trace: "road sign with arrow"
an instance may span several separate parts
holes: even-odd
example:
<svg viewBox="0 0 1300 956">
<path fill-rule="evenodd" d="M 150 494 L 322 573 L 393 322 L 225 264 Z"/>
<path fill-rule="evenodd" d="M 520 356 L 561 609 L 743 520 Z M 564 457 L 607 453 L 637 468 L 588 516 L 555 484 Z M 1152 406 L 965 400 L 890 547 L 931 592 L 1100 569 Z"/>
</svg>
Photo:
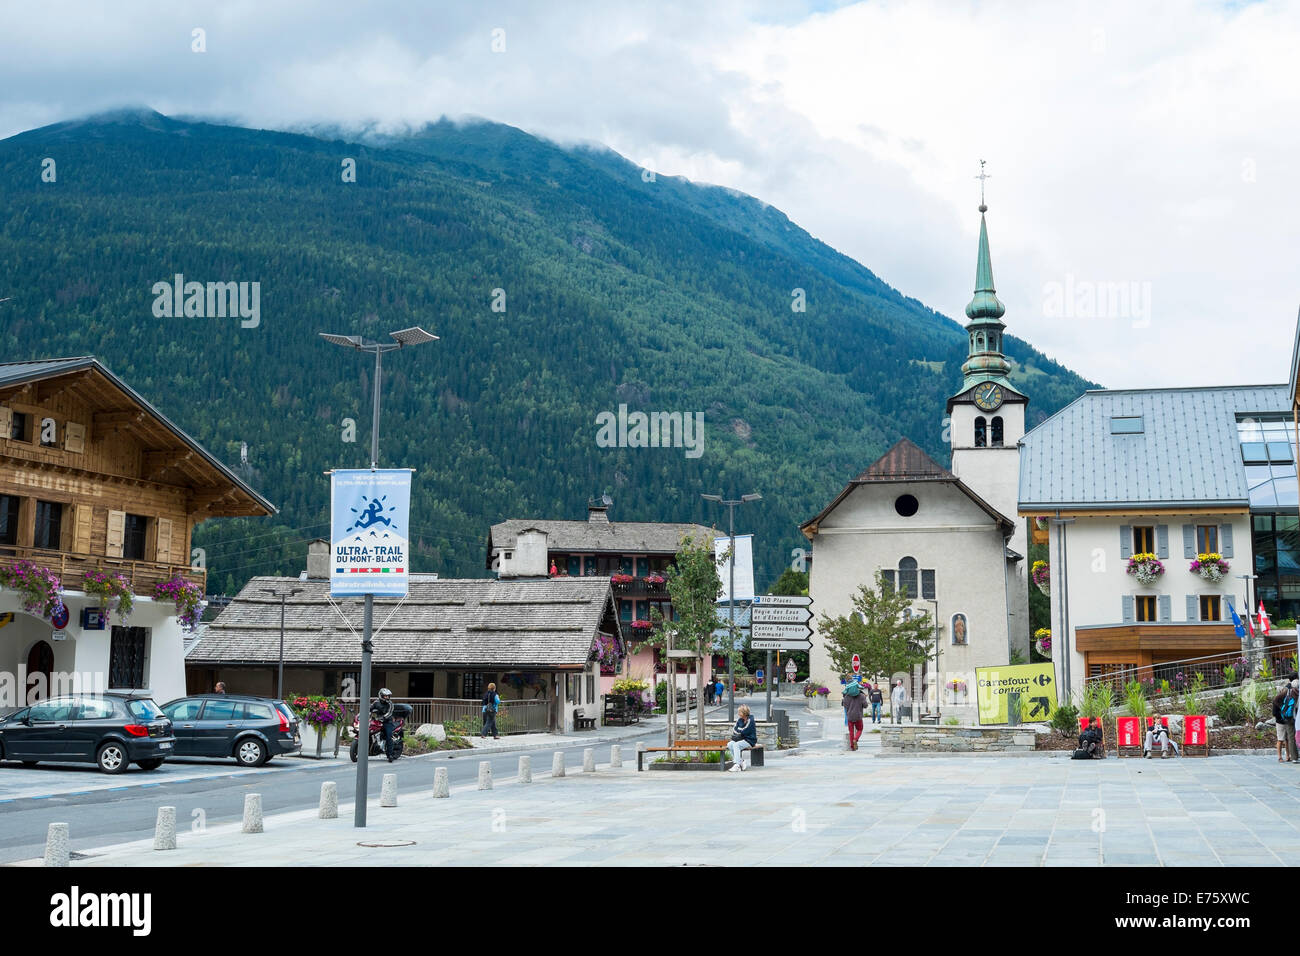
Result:
<svg viewBox="0 0 1300 956">
<path fill-rule="evenodd" d="M 1057 705 L 1054 668 L 1051 663 L 1041 663 L 976 668 L 976 698 L 980 725 L 1009 724 L 1008 705 L 1019 708 L 1019 721 L 1049 722 Z"/>
</svg>

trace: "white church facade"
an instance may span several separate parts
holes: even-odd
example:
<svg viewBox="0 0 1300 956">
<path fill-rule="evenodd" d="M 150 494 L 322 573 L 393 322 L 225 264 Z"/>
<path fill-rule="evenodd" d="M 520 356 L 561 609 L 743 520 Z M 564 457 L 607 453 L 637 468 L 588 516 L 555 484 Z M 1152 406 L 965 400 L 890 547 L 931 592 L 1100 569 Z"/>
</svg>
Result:
<svg viewBox="0 0 1300 956">
<path fill-rule="evenodd" d="M 946 402 L 950 420 L 951 466 L 946 469 L 905 438 L 853 480 L 818 514 L 800 527 L 814 549 L 809 588 L 816 617 L 850 615 L 853 599 L 862 585 L 874 588 L 878 572 L 884 572 L 886 585 L 909 591 L 915 613 L 928 614 L 936 623 L 936 653 L 908 677 L 909 695 L 920 704 L 919 712 L 976 724 L 974 668 L 1006 663 L 1015 649 L 1028 661 L 1029 636 L 1025 529 L 1017 515 L 1020 443 L 1024 434 L 1027 397 L 1009 383 L 1010 366 L 1002 352 L 1004 306 L 995 295 L 984 212 L 982 203 L 975 297 L 967 307 L 969 344 L 961 388 Z M 815 622 L 810 672 L 814 680 L 824 680 L 838 699 L 841 675 L 834 672 Z M 869 674 L 866 679 L 895 677 Z"/>
</svg>

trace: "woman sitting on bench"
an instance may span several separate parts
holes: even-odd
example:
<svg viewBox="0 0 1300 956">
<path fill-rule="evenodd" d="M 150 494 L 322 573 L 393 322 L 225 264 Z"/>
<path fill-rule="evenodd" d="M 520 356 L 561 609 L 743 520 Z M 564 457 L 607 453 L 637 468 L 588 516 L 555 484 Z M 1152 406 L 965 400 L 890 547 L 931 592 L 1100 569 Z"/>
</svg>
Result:
<svg viewBox="0 0 1300 956">
<path fill-rule="evenodd" d="M 741 705 L 737 711 L 738 719 L 732 733 L 728 746 L 734 766 L 730 770 L 734 772 L 745 770 L 744 761 L 744 752 L 756 746 L 756 725 L 751 715 L 750 709 L 745 705 Z"/>
</svg>

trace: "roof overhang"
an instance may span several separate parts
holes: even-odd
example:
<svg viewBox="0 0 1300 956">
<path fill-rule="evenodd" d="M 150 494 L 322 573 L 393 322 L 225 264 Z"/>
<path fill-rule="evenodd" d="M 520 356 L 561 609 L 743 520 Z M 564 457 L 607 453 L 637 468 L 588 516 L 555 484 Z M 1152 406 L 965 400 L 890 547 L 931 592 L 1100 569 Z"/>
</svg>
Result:
<svg viewBox="0 0 1300 956">
<path fill-rule="evenodd" d="M 1160 513 L 1221 515 L 1226 514 L 1250 514 L 1249 504 L 1238 500 L 1219 502 L 1207 502 L 1202 500 L 1177 502 L 1122 502 L 1093 504 L 1065 503 L 1020 503 L 1017 514 L 1022 517 L 1105 517 L 1109 516 L 1126 517 L 1150 515 Z"/>
</svg>

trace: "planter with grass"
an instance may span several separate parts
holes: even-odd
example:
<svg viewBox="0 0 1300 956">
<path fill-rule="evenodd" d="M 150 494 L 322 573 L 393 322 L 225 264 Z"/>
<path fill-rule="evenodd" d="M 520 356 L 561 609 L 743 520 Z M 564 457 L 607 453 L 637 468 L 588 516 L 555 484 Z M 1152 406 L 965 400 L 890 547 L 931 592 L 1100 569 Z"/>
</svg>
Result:
<svg viewBox="0 0 1300 956">
<path fill-rule="evenodd" d="M 715 773 L 731 769 L 734 764 L 731 760 L 726 760 L 721 752 L 708 752 L 710 753 L 673 755 L 662 757 L 649 763 L 646 768 L 650 770 L 675 771 L 709 771 Z M 719 763 L 724 763 L 723 767 L 719 768 Z"/>
</svg>

